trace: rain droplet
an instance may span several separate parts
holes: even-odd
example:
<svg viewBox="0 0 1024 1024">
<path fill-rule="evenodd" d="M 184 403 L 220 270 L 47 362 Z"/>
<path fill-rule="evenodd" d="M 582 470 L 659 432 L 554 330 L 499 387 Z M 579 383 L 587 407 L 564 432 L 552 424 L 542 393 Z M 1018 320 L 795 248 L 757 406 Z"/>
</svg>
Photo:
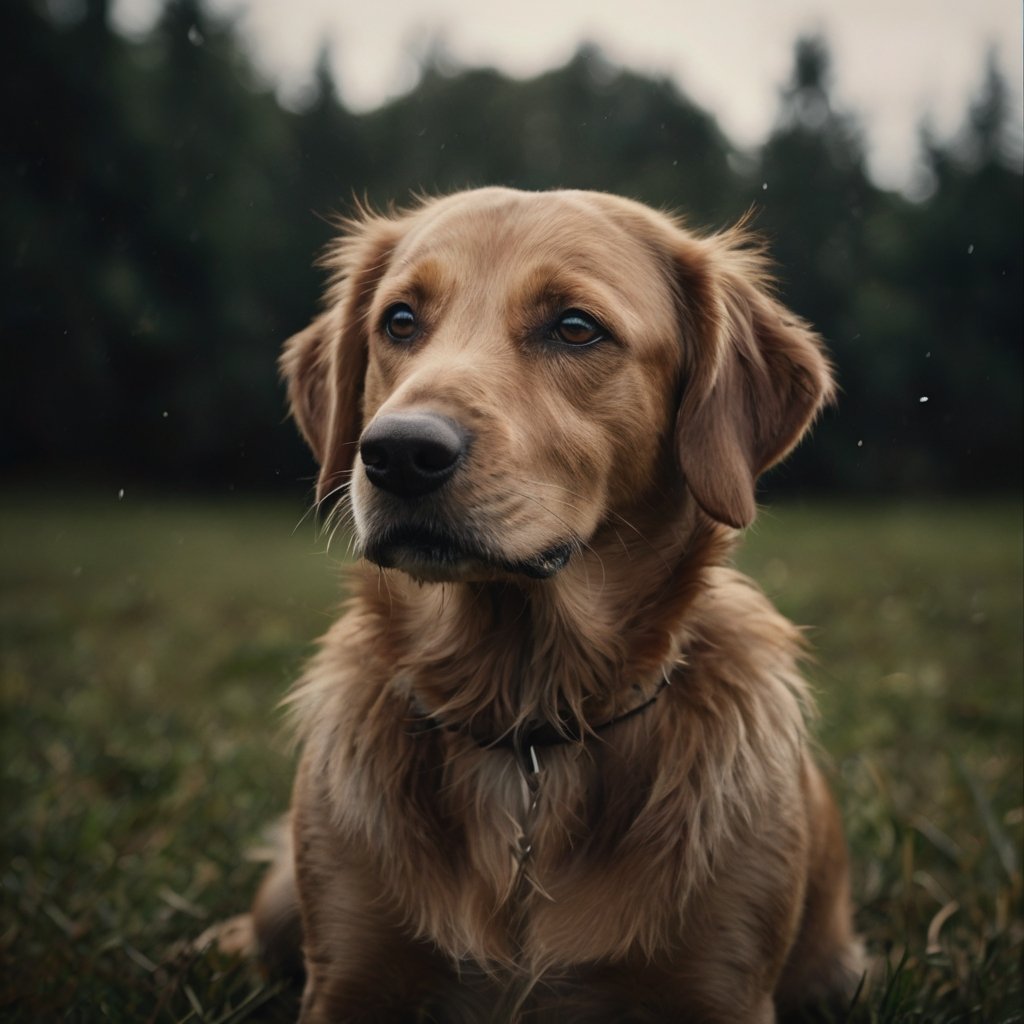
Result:
<svg viewBox="0 0 1024 1024">
<path fill-rule="evenodd" d="M 188 39 L 191 44 L 198 47 L 202 45 L 205 41 L 202 34 L 196 25 L 192 25 L 188 31 Z"/>
<path fill-rule="evenodd" d="M 125 495 L 125 490 L 124 488 L 120 488 L 118 492 L 118 501 L 123 500 L 123 499 Z"/>
<path fill-rule="evenodd" d="M 761 187 L 764 192 L 768 189 L 768 184 L 767 182 L 763 182 Z"/>
<path fill-rule="evenodd" d="M 167 419 L 169 416 L 169 412 L 165 409 L 162 413 L 162 418 Z"/>
<path fill-rule="evenodd" d="M 967 251 L 968 255 L 973 254 L 975 247 L 973 243 L 972 243 L 967 246 Z"/>
<path fill-rule="evenodd" d="M 858 440 L 857 445 L 858 448 L 863 447 L 863 440 Z"/>
<path fill-rule="evenodd" d="M 929 399 L 928 396 L 922 396 L 919 398 L 919 402 L 923 404 L 923 403 L 927 403 Z"/>
</svg>

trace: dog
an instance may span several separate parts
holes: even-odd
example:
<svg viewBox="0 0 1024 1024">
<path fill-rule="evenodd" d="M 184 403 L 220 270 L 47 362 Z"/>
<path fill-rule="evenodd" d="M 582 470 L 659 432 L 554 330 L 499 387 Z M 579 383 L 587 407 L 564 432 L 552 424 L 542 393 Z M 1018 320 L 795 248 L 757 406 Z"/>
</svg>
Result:
<svg viewBox="0 0 1024 1024">
<path fill-rule="evenodd" d="M 254 927 L 265 957 L 280 962 L 304 950 L 301 1022 L 671 1021 L 764 1024 L 814 1008 L 847 1006 L 863 969 L 853 925 L 844 832 L 805 731 L 812 702 L 799 670 L 801 635 L 728 563 L 738 531 L 755 520 L 755 480 L 794 446 L 833 393 L 830 367 L 818 336 L 774 297 L 767 255 L 744 226 L 702 237 L 673 217 L 611 194 L 486 188 L 425 200 L 402 213 L 359 212 L 324 258 L 333 275 L 322 314 L 286 344 L 281 361 L 293 416 L 318 461 L 317 502 L 333 528 L 350 526 L 356 555 L 346 608 L 288 699 L 302 750 L 292 802 L 290 840 L 254 904 Z"/>
</svg>

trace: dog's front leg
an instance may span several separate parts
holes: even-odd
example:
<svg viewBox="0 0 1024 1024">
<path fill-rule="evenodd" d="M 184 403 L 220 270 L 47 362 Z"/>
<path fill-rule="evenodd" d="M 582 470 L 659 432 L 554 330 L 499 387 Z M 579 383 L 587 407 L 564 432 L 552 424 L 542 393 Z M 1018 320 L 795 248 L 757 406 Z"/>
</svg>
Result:
<svg viewBox="0 0 1024 1024">
<path fill-rule="evenodd" d="M 430 948 L 405 934 L 396 913 L 390 909 L 373 865 L 353 850 L 333 828 L 330 811 L 306 771 L 300 768 L 293 805 L 293 822 L 296 877 L 301 912 L 306 979 L 299 1024 L 363 1024 L 409 1020 L 416 1008 L 436 986 L 439 963 Z"/>
</svg>

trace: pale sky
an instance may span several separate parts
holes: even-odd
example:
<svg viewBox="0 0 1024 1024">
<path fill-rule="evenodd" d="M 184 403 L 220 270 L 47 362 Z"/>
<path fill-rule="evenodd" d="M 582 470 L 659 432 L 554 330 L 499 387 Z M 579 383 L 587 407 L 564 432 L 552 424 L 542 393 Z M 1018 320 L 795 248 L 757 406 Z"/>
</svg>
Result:
<svg viewBox="0 0 1024 1024">
<path fill-rule="evenodd" d="M 611 60 L 646 73 L 671 76 L 685 93 L 716 116 L 728 137 L 744 148 L 764 140 L 777 113 L 779 92 L 791 69 L 794 39 L 801 33 L 822 32 L 832 48 L 836 105 L 857 115 L 866 132 L 870 165 L 877 180 L 888 187 L 907 188 L 912 183 L 919 125 L 926 116 L 943 138 L 955 132 L 982 80 L 984 56 L 992 47 L 1015 102 L 1015 152 L 1022 151 L 1022 3 L 1016 0 L 548 0 L 321 0 L 209 0 L 209 10 L 233 19 L 257 66 L 287 101 L 301 95 L 321 46 L 328 45 L 341 96 L 352 109 L 367 110 L 413 86 L 419 57 L 438 39 L 458 66 L 493 65 L 515 76 L 529 76 L 565 63 L 583 40 L 597 43 Z M 158 0 L 114 0 L 115 22 L 129 33 L 146 30 L 160 6 Z"/>
</svg>

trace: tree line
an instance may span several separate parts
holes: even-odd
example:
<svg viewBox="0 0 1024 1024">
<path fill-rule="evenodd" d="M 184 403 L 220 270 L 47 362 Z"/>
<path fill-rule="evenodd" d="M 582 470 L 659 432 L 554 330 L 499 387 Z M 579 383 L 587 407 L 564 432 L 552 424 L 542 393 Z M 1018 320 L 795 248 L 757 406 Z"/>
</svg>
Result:
<svg viewBox="0 0 1024 1024">
<path fill-rule="evenodd" d="M 451 68 L 441 52 L 425 58 L 413 90 L 369 113 L 354 114 L 341 102 L 325 57 L 301 110 L 286 109 L 255 75 L 231 26 L 212 18 L 199 0 L 169 0 L 151 33 L 130 41 L 111 28 L 107 0 L 44 8 L 27 0 L 0 4 L 0 31 L 11 53 L 0 69 L 9 112 L 0 157 L 5 298 L 0 309 L 4 354 L 0 385 L 0 463 L 8 475 L 112 482 L 143 479 L 177 485 L 270 489 L 312 475 L 312 465 L 287 422 L 274 362 L 282 339 L 309 321 L 324 280 L 311 264 L 333 234 L 332 215 L 350 210 L 355 197 L 383 206 L 415 195 L 485 184 L 606 189 L 682 212 L 698 228 L 724 227 L 749 210 L 779 263 L 781 297 L 825 335 L 839 373 L 841 400 L 771 485 L 863 493 L 974 491 L 1020 487 L 1023 183 L 1005 82 L 991 59 L 965 109 L 963 129 L 951 140 L 920 130 L 922 195 L 914 199 L 878 187 L 869 176 L 861 127 L 833 101 L 830 51 L 821 37 L 799 39 L 773 130 L 759 150 L 744 153 L 672 82 L 614 66 L 596 48 L 583 46 L 564 67 L 519 81 L 490 68 Z"/>
</svg>

